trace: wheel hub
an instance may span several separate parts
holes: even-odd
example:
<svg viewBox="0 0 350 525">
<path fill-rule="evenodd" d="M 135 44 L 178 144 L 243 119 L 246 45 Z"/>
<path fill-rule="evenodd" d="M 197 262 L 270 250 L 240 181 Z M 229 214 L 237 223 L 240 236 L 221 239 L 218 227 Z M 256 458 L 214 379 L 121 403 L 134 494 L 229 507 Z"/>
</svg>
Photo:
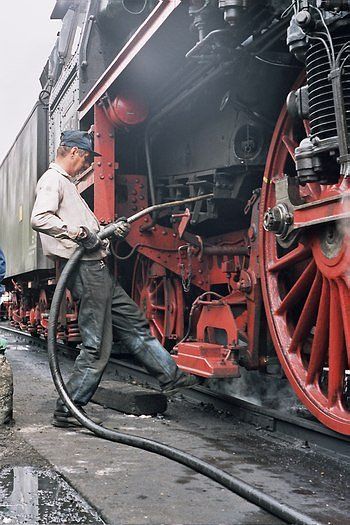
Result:
<svg viewBox="0 0 350 525">
<path fill-rule="evenodd" d="M 265 213 L 264 218 L 263 226 L 265 230 L 274 233 L 282 238 L 286 236 L 288 232 L 289 228 L 293 221 L 293 218 L 285 204 L 281 203 L 269 210 Z"/>
<path fill-rule="evenodd" d="M 342 278 L 347 280 L 348 272 L 348 257 L 346 257 L 347 249 L 347 242 L 344 233 L 337 223 L 330 223 L 325 225 L 322 231 L 314 237 L 311 243 L 313 256 L 315 260 L 317 267 L 325 278 L 332 280 Z"/>
<path fill-rule="evenodd" d="M 320 246 L 322 254 L 328 259 L 333 259 L 337 257 L 343 248 L 344 236 L 340 229 L 337 225 L 333 223 L 326 224 L 325 230 L 320 239 Z"/>
</svg>

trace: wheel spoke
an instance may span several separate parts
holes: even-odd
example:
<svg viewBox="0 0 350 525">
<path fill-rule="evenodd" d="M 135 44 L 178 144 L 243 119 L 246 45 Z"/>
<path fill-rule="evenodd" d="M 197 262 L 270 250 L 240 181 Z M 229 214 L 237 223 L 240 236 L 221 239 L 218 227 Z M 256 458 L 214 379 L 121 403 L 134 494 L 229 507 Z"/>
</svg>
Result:
<svg viewBox="0 0 350 525">
<path fill-rule="evenodd" d="M 290 252 L 283 256 L 275 262 L 268 266 L 268 270 L 271 272 L 275 272 L 283 270 L 288 268 L 308 258 L 311 252 L 311 248 L 300 243 L 297 247 Z"/>
<path fill-rule="evenodd" d="M 145 283 L 147 279 L 148 267 L 147 263 L 145 261 L 141 260 L 141 268 L 142 282 Z"/>
<path fill-rule="evenodd" d="M 157 283 L 156 280 L 153 284 L 152 293 L 156 293 L 160 288 L 164 286 L 164 284 L 163 279 L 161 280 Z"/>
<path fill-rule="evenodd" d="M 165 311 L 166 309 L 166 307 L 164 306 L 152 303 L 151 302 L 151 306 L 153 310 L 160 311 Z"/>
<path fill-rule="evenodd" d="M 312 285 L 308 296 L 294 331 L 289 349 L 290 354 L 296 352 L 298 346 L 310 333 L 311 329 L 314 325 L 316 318 L 318 305 L 321 291 L 322 279 L 320 272 L 317 272 L 316 276 Z"/>
<path fill-rule="evenodd" d="M 157 318 L 152 318 L 152 323 L 158 332 L 161 337 L 163 337 L 164 333 L 164 327 L 160 325 Z"/>
<path fill-rule="evenodd" d="M 311 384 L 315 382 L 316 377 L 320 375 L 321 369 L 325 361 L 328 347 L 329 331 L 329 286 L 328 282 L 325 278 L 323 281 L 320 303 L 312 346 L 307 375 L 306 384 Z"/>
<path fill-rule="evenodd" d="M 140 266 L 140 270 L 138 270 L 141 274 L 141 279 L 143 283 L 144 281 L 144 265 L 141 258 L 138 261 L 138 265 Z"/>
<path fill-rule="evenodd" d="M 332 407 L 340 401 L 343 387 L 344 373 L 344 337 L 343 326 L 339 302 L 338 290 L 335 282 L 331 282 L 330 313 L 329 349 L 329 361 L 328 384 L 328 406 Z"/>
<path fill-rule="evenodd" d="M 316 266 L 314 261 L 312 260 L 309 264 L 296 282 L 291 289 L 284 298 L 275 313 L 278 315 L 281 315 L 292 308 L 296 304 L 306 295 L 307 291 L 310 287 L 315 275 L 316 271 Z"/>
<path fill-rule="evenodd" d="M 343 328 L 345 337 L 347 356 L 347 365 L 350 369 L 350 303 L 349 288 L 343 280 L 339 280 L 338 283 L 339 292 L 341 309 L 343 324 Z"/>
</svg>

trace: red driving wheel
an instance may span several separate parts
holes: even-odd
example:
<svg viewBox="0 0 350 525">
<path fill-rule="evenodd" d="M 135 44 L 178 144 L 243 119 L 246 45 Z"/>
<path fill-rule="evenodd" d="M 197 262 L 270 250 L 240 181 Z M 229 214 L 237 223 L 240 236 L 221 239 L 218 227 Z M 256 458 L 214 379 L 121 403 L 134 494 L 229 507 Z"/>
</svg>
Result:
<svg viewBox="0 0 350 525">
<path fill-rule="evenodd" d="M 276 205 L 275 182 L 285 174 L 293 175 L 295 171 L 294 154 L 295 148 L 308 131 L 308 122 L 304 122 L 304 127 L 294 123 L 284 108 L 275 129 L 267 161 L 262 190 L 260 208 L 260 261 L 264 302 L 270 331 L 278 357 L 291 384 L 297 395 L 315 417 L 331 429 L 344 434 L 350 434 L 350 293 L 348 237 L 341 225 L 328 222 L 303 232 L 300 238 L 288 248 L 280 246 L 274 233 L 263 230 L 263 219 L 266 211 Z M 301 194 L 308 203 L 331 194 L 341 193 L 340 184 L 326 186 L 311 182 L 302 188 Z"/>
<path fill-rule="evenodd" d="M 139 255 L 136 262 L 133 276 L 132 293 L 132 297 L 136 303 L 140 306 L 149 322 L 152 334 L 165 346 L 170 341 L 175 342 L 184 335 L 183 312 L 183 294 L 180 281 L 176 277 L 172 278 L 168 277 L 164 268 Z"/>
</svg>

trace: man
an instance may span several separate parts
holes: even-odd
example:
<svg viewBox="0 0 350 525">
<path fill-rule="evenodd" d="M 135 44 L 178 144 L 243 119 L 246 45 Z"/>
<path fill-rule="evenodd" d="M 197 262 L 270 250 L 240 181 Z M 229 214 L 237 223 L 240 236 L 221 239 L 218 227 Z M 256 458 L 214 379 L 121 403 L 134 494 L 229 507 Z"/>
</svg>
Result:
<svg viewBox="0 0 350 525">
<path fill-rule="evenodd" d="M 6 272 L 6 265 L 5 256 L 3 251 L 0 247 L 0 297 L 1 299 L 1 295 L 4 291 L 4 286 L 1 284 L 5 276 Z"/>
<path fill-rule="evenodd" d="M 3 293 L 5 290 L 5 288 L 3 284 L 1 284 L 5 276 L 6 272 L 6 262 L 4 253 L 2 249 L 0 247 L 0 319 L 1 317 L 1 306 L 2 302 L 1 297 Z M 0 337 L 0 349 L 6 348 L 7 344 L 7 340 L 1 337 Z"/>
<path fill-rule="evenodd" d="M 101 229 L 98 220 L 80 195 L 72 179 L 81 172 L 88 168 L 94 157 L 100 155 L 93 151 L 90 135 L 82 131 L 67 131 L 62 133 L 60 144 L 55 161 L 38 181 L 35 204 L 32 213 L 31 223 L 33 228 L 40 232 L 44 253 L 50 257 L 68 260 L 78 244 L 83 245 L 85 252 L 68 286 L 74 298 L 79 301 L 79 311 L 78 322 L 82 340 L 82 347 L 74 365 L 72 374 L 67 383 L 67 388 L 74 402 L 81 407 L 89 402 L 97 388 L 110 356 L 114 332 L 125 348 L 137 358 L 149 372 L 157 378 L 163 391 L 169 393 L 198 384 L 198 380 L 195 376 L 184 374 L 177 366 L 169 354 L 151 334 L 145 317 L 119 284 L 112 279 L 105 263 L 108 242 L 99 240 L 97 234 Z M 54 425 L 66 427 L 79 424 L 59 399 L 54 414 Z M 125 238 L 131 228 L 124 218 L 117 222 L 115 233 L 118 238 Z"/>
</svg>

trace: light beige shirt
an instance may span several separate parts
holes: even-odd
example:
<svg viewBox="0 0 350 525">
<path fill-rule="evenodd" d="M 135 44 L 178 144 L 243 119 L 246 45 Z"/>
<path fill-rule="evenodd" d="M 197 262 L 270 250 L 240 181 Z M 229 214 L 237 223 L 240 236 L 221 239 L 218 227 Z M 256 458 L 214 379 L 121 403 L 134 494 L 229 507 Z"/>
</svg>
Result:
<svg viewBox="0 0 350 525">
<path fill-rule="evenodd" d="M 76 188 L 69 175 L 57 163 L 51 163 L 48 169 L 38 181 L 36 189 L 36 198 L 33 209 L 31 219 L 32 228 L 40 233 L 44 254 L 50 257 L 59 257 L 69 259 L 77 247 L 75 240 L 82 225 L 97 234 L 101 229 L 99 222 Z M 108 250 L 104 247 L 91 254 L 84 254 L 83 259 L 95 260 L 105 258 Z"/>
</svg>

